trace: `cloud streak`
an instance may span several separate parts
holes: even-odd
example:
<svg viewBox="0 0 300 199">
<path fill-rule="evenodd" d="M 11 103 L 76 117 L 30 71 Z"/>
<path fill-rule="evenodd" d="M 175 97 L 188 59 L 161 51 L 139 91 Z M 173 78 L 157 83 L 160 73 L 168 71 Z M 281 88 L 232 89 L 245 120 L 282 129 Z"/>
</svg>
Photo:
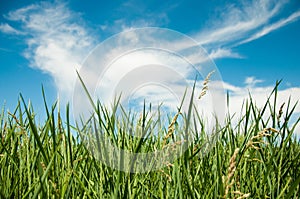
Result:
<svg viewBox="0 0 300 199">
<path fill-rule="evenodd" d="M 220 19 L 215 19 L 212 23 L 211 28 L 201 31 L 194 36 L 199 43 L 200 44 L 209 46 L 213 44 L 216 45 L 220 45 L 224 44 L 227 45 L 244 38 L 248 36 L 250 32 L 254 31 L 259 28 L 263 25 L 268 23 L 273 17 L 277 15 L 279 11 L 284 4 L 284 1 L 277 1 L 277 2 L 270 0 L 262 0 L 258 1 L 242 1 L 241 6 L 237 6 L 233 4 L 228 4 L 220 15 Z"/>
<path fill-rule="evenodd" d="M 244 40 L 239 43 L 239 45 L 242 44 L 247 43 L 262 37 L 268 34 L 273 31 L 278 29 L 289 24 L 290 23 L 299 19 L 300 17 L 300 11 L 296 11 L 298 12 L 295 12 L 288 17 L 284 19 L 278 21 L 272 24 L 265 27 L 261 30 L 256 33 L 249 38 Z"/>
<path fill-rule="evenodd" d="M 23 35 L 23 33 L 17 30 L 8 24 L 7 23 L 3 23 L 1 24 L 0 25 L 0 31 L 7 34 Z"/>
<path fill-rule="evenodd" d="M 277 1 L 269 0 L 261 0 L 259 1 L 242 1 L 241 5 L 237 6 L 234 4 L 228 4 L 220 14 L 220 17 L 211 21 L 209 28 L 203 29 L 192 35 L 199 44 L 204 46 L 210 53 L 212 57 L 218 59 L 227 57 L 236 58 L 241 58 L 242 56 L 232 50 L 233 48 L 260 38 L 270 33 L 299 19 L 300 15 L 300 11 L 295 11 L 288 17 L 277 20 L 278 16 L 287 3 L 287 1 L 281 0 Z"/>
</svg>

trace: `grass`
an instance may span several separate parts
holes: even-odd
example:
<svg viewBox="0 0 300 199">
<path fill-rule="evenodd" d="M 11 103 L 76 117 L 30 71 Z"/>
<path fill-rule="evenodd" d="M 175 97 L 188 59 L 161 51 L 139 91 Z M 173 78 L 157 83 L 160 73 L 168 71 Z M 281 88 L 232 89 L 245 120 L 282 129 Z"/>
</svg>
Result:
<svg viewBox="0 0 300 199">
<path fill-rule="evenodd" d="M 37 124 L 34 111 L 31 105 L 26 104 L 22 96 L 14 112 L 7 112 L 3 109 L 0 116 L 0 198 L 299 198 L 300 188 L 300 146 L 299 139 L 295 135 L 295 130 L 300 118 L 295 123 L 290 121 L 296 106 L 288 101 L 278 110 L 276 109 L 278 82 L 263 107 L 256 107 L 251 97 L 245 101 L 242 115 L 237 123 L 233 125 L 233 116 L 228 113 L 225 126 L 216 125 L 214 130 L 219 132 L 217 141 L 206 153 L 202 153 L 203 147 L 207 146 L 207 139 L 202 120 L 195 110 L 190 114 L 184 115 L 179 112 L 174 118 L 170 118 L 170 125 L 165 128 L 163 123 L 156 119 L 147 116 L 147 111 L 143 112 L 137 121 L 134 114 L 123 111 L 122 114 L 117 114 L 117 109 L 121 109 L 117 100 L 111 112 L 99 103 L 95 104 L 95 117 L 85 124 L 83 128 L 75 127 L 70 124 L 69 106 L 66 107 L 66 118 L 62 118 L 55 102 L 50 108 L 45 101 L 45 109 L 47 117 L 43 124 Z M 179 140 L 188 133 L 194 135 L 189 147 L 180 157 L 171 162 L 164 162 L 164 167 L 159 169 L 142 173 L 128 173 L 111 168 L 95 158 L 89 149 L 89 144 L 99 148 L 104 152 L 96 155 L 104 155 L 109 152 L 101 136 L 105 135 L 113 144 L 121 149 L 137 153 L 147 153 L 166 148 L 171 150 L 183 144 Z M 96 135 L 88 145 L 84 142 L 84 138 L 78 135 L 91 135 Z M 125 163 L 124 156 L 119 156 L 118 164 Z M 177 122 L 177 117 L 183 117 L 182 123 Z M 131 169 L 135 167 L 134 162 L 130 162 Z M 135 137 L 131 135 L 144 135 L 141 137 Z M 195 122 L 202 125 L 190 125 Z"/>
</svg>

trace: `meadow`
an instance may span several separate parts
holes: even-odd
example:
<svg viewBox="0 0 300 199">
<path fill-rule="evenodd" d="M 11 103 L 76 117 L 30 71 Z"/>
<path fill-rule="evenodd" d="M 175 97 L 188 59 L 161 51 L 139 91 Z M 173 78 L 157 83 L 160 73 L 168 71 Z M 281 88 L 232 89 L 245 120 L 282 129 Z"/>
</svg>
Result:
<svg viewBox="0 0 300 199">
<path fill-rule="evenodd" d="M 0 115 L 0 198 L 241 198 L 299 198 L 300 188 L 300 141 L 295 132 L 300 120 L 291 121 L 296 105 L 288 101 L 278 109 L 277 96 L 279 82 L 277 82 L 273 91 L 263 107 L 257 107 L 250 95 L 241 108 L 241 116 L 227 114 L 225 125 L 216 124 L 214 130 L 218 135 L 213 145 L 203 154 L 203 149 L 207 146 L 208 138 L 203 126 L 192 125 L 191 121 L 204 125 L 202 118 L 196 113 L 192 115 L 193 107 L 186 115 L 178 113 L 169 118 L 169 126 L 148 116 L 146 110 L 136 121 L 134 115 L 124 112 L 120 115 L 115 110 L 121 107 L 116 100 L 112 111 L 99 103 L 95 104 L 95 119 L 88 121 L 82 129 L 70 123 L 71 114 L 67 105 L 64 119 L 61 116 L 57 102 L 50 106 L 44 99 L 47 118 L 42 124 L 37 123 L 33 105 L 26 103 L 22 95 L 14 112 L 8 112 L 3 108 Z M 109 138 L 114 145 L 135 153 L 146 153 L 161 149 L 178 144 L 176 138 L 184 136 L 187 132 L 195 135 L 191 143 L 181 156 L 172 162 L 167 162 L 163 168 L 140 173 L 133 173 L 121 171 L 112 168 L 95 158 L 80 136 L 87 134 L 93 130 Z M 134 138 L 128 134 L 129 129 L 136 134 L 150 135 L 155 134 L 155 138 Z M 239 117 L 238 122 L 232 122 L 234 117 Z M 177 117 L 183 118 L 180 122 Z M 102 140 L 96 140 L 96 144 Z"/>
</svg>

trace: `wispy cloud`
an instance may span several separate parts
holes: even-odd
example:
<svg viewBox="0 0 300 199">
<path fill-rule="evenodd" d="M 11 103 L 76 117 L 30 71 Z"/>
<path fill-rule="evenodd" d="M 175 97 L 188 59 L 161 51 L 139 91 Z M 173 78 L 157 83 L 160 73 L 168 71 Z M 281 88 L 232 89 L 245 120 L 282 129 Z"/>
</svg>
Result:
<svg viewBox="0 0 300 199">
<path fill-rule="evenodd" d="M 244 58 L 244 56 L 239 54 L 240 53 L 232 49 L 244 43 L 250 42 L 274 31 L 294 21 L 298 20 L 300 11 L 296 11 L 288 17 L 279 20 L 277 19 L 286 5 L 288 1 L 282 0 L 277 1 L 273 0 L 260 0 L 258 1 L 242 1 L 236 4 L 228 3 L 222 8 L 222 12 L 217 13 L 217 17 L 212 18 L 208 23 L 207 27 L 194 32 L 191 36 L 200 45 L 204 46 L 212 58 L 216 59 L 227 58 Z M 111 27 L 119 27 L 119 30 L 127 30 L 146 26 L 160 25 L 157 15 L 160 13 L 152 13 L 151 17 L 146 17 L 137 21 L 127 21 L 123 19 L 116 20 Z M 192 47 L 187 45 L 181 41 L 177 41 L 176 44 L 170 44 L 183 49 Z M 164 18 L 168 18 L 167 14 Z M 163 45 L 170 45 L 166 43 Z M 130 4 L 130 6 L 136 7 L 134 6 Z"/>
<path fill-rule="evenodd" d="M 219 18 L 215 19 L 211 22 L 211 27 L 205 30 L 202 30 L 194 36 L 199 43 L 199 44 L 208 46 L 213 45 L 221 45 L 223 44 L 227 45 L 245 38 L 253 31 L 268 23 L 273 17 L 277 15 L 280 10 L 283 6 L 285 2 L 281 0 L 276 2 L 272 0 L 262 0 L 258 1 L 242 1 L 241 5 L 229 4 L 222 11 Z"/>
<path fill-rule="evenodd" d="M 231 49 L 242 44 L 247 43 L 260 38 L 286 25 L 299 19 L 300 17 L 300 11 L 298 10 L 294 11 L 290 16 L 285 17 L 280 14 L 288 2 L 284 0 L 274 1 L 276 0 L 260 0 L 258 1 L 243 1 L 238 5 L 229 3 L 226 7 L 222 9 L 222 13 L 219 13 L 219 17 L 211 19 L 208 27 L 198 31 L 192 36 L 197 40 L 199 44 L 204 46 L 210 53 L 212 58 L 223 58 L 227 57 L 238 58 L 242 58 L 243 56 Z M 283 18 L 278 19 L 279 14 Z"/>
<path fill-rule="evenodd" d="M 158 7 L 156 2 L 147 2 L 147 5 L 144 1 L 139 1 L 127 0 L 122 3 L 111 11 L 119 14 L 116 16 L 110 16 L 104 23 L 100 25 L 101 30 L 113 33 L 113 34 L 132 29 L 134 28 L 153 27 L 166 26 L 169 22 L 169 18 L 167 13 L 171 10 L 175 8 L 178 4 L 174 3 L 175 2 L 170 3 L 166 1 L 162 1 Z M 152 9 L 148 9 L 151 7 L 151 4 L 155 4 Z"/>
<path fill-rule="evenodd" d="M 7 34 L 12 34 L 21 35 L 25 34 L 23 32 L 19 31 L 8 24 L 7 23 L 3 23 L 1 24 L 0 25 L 0 31 Z"/>
<path fill-rule="evenodd" d="M 55 82 L 60 98 L 64 101 L 70 101 L 70 98 L 76 77 L 76 69 L 78 69 L 83 59 L 89 52 L 96 42 L 93 36 L 88 32 L 88 28 L 82 23 L 81 24 L 79 15 L 69 10 L 65 4 L 59 3 L 53 3 L 41 2 L 10 12 L 6 16 L 7 20 L 22 23 L 20 30 L 10 29 L 8 24 L 3 27 L 9 30 L 9 33 L 15 34 L 21 32 L 27 35 L 24 38 L 28 48 L 25 50 L 24 55 L 30 62 L 30 66 L 38 69 L 52 76 Z"/>
<path fill-rule="evenodd" d="M 288 17 L 284 19 L 278 21 L 270 25 L 268 25 L 261 30 L 256 33 L 249 38 L 246 39 L 240 42 L 239 44 L 247 43 L 264 36 L 275 30 L 276 30 L 294 21 L 299 19 L 300 17 L 300 11 L 296 11 L 298 12 L 295 12 Z"/>
</svg>

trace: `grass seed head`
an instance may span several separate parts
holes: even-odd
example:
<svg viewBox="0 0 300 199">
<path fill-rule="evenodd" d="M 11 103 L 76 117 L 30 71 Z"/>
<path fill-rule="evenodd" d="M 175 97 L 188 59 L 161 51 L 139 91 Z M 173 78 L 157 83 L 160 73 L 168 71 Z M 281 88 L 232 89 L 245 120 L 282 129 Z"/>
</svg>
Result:
<svg viewBox="0 0 300 199">
<path fill-rule="evenodd" d="M 280 119 L 283 113 L 283 109 L 285 104 L 284 102 L 280 107 L 277 118 L 277 124 L 279 128 L 280 126 Z"/>
<path fill-rule="evenodd" d="M 233 191 L 232 193 L 240 196 L 238 197 L 236 198 L 238 199 L 248 198 L 251 194 L 249 193 L 245 194 L 239 191 Z"/>
<path fill-rule="evenodd" d="M 228 172 L 225 182 L 225 193 L 223 197 L 224 197 L 225 199 L 228 194 L 230 189 L 233 185 L 234 183 L 234 179 L 231 178 L 235 175 L 234 174 L 236 169 L 236 158 L 238 153 L 240 149 L 238 148 L 236 148 L 231 158 L 230 159 L 229 165 Z"/>
<path fill-rule="evenodd" d="M 163 148 L 166 144 L 167 140 L 168 139 L 171 137 L 172 137 L 173 134 L 175 130 L 175 125 L 179 115 L 182 113 L 180 112 L 178 112 L 174 117 L 171 123 L 169 124 L 168 129 L 167 135 L 163 138 Z"/>
<path fill-rule="evenodd" d="M 203 87 L 199 96 L 198 99 L 201 99 L 206 93 L 208 89 L 208 85 L 211 75 L 216 71 L 211 71 L 206 77 L 204 80 L 203 85 Z"/>
</svg>

